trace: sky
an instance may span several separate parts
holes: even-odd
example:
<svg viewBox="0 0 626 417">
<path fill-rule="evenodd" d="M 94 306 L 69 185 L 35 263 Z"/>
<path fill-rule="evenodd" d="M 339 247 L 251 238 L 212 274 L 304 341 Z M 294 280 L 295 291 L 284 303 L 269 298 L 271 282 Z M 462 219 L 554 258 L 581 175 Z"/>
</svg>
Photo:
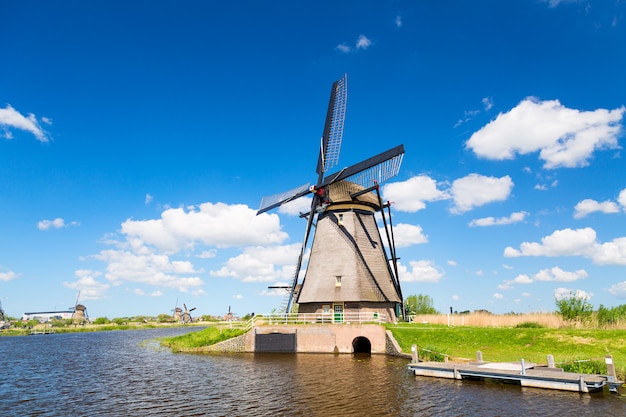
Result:
<svg viewBox="0 0 626 417">
<path fill-rule="evenodd" d="M 429 295 L 440 312 L 486 310 L 499 314 L 554 311 L 558 297 L 584 297 L 596 308 L 626 305 L 626 163 L 624 154 L 626 109 L 626 0 L 338 1 L 97 1 L 29 2 L 10 0 L 0 3 L 0 302 L 10 317 L 36 311 L 63 310 L 80 301 L 91 318 L 168 314 L 176 306 L 196 307 L 196 315 L 235 313 L 268 313 L 281 306 L 285 293 L 268 287 L 291 282 L 306 223 L 296 213 L 308 210 L 308 197 L 257 216 L 260 199 L 316 180 L 317 157 L 331 84 L 347 73 L 348 99 L 339 169 L 403 143 L 406 152 L 399 175 L 382 185 L 383 200 L 391 203 L 403 295 Z"/>
</svg>

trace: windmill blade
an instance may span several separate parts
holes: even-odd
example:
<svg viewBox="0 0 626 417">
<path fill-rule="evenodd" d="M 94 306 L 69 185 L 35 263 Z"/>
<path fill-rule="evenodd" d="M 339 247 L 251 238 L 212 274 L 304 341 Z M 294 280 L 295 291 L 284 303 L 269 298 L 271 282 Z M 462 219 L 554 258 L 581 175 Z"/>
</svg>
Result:
<svg viewBox="0 0 626 417">
<path fill-rule="evenodd" d="M 301 268 L 305 251 L 313 222 L 313 218 L 315 215 L 315 209 L 319 202 L 319 198 L 317 194 L 315 194 L 312 201 L 311 210 L 308 216 L 307 224 L 300 253 L 297 262 L 291 286 L 288 303 L 285 311 L 285 315 L 289 313 L 293 300 L 294 295 L 298 280 L 300 268 Z"/>
<path fill-rule="evenodd" d="M 193 308 L 188 311 L 191 312 L 197 309 L 196 308 L 196 307 Z"/>
<path fill-rule="evenodd" d="M 342 78 L 334 82 L 332 86 L 324 129 L 323 135 L 321 141 L 320 151 L 316 173 L 318 173 L 320 183 L 323 174 L 332 168 L 337 165 L 339 156 L 342 139 L 344 125 L 347 100 L 347 73 Z"/>
<path fill-rule="evenodd" d="M 303 196 L 310 192 L 310 183 L 307 183 L 296 188 L 277 194 L 271 196 L 267 196 L 262 198 L 259 210 L 257 211 L 257 215 L 261 214 L 279 206 L 294 200 Z"/>
<path fill-rule="evenodd" d="M 334 182 L 344 180 L 358 184 L 366 188 L 370 187 L 377 183 L 379 184 L 397 175 L 404 155 L 404 148 L 402 144 L 387 151 L 328 176 L 324 178 L 323 182 L 319 187 L 324 187 Z"/>
</svg>

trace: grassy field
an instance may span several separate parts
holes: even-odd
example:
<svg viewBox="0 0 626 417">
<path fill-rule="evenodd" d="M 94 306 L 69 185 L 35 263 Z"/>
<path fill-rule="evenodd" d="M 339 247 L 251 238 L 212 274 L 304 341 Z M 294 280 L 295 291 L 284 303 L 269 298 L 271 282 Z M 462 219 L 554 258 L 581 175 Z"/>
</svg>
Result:
<svg viewBox="0 0 626 417">
<path fill-rule="evenodd" d="M 623 379 L 626 373 L 626 330 L 618 329 L 537 328 L 511 327 L 480 327 L 466 326 L 450 327 L 443 325 L 408 323 L 388 326 L 404 352 L 411 352 L 411 346 L 415 345 L 426 355 L 439 359 L 446 355 L 451 360 L 475 360 L 477 351 L 482 351 L 484 361 L 518 361 L 523 358 L 527 362 L 547 364 L 547 354 L 553 354 L 556 364 L 564 364 L 580 361 L 603 361 L 607 354 L 612 355 L 616 368 Z"/>
</svg>

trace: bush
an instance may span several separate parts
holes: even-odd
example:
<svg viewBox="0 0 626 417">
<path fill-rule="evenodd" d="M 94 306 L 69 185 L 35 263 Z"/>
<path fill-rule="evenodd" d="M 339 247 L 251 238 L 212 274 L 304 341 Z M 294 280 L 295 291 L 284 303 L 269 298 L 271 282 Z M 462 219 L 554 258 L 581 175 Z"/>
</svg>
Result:
<svg viewBox="0 0 626 417">
<path fill-rule="evenodd" d="M 109 324 L 111 321 L 106 317 L 99 317 L 94 320 L 94 324 L 100 325 Z"/>
<path fill-rule="evenodd" d="M 540 323 L 536 322 L 523 322 L 518 324 L 514 327 L 519 328 L 545 328 Z"/>
<path fill-rule="evenodd" d="M 565 372 L 581 373 L 586 374 L 596 374 L 603 375 L 607 373 L 606 363 L 602 361 L 592 360 L 585 360 L 583 361 L 577 361 L 572 363 L 566 364 L 559 366 L 564 369 Z"/>
<path fill-rule="evenodd" d="M 587 300 L 588 298 L 570 291 L 569 295 L 556 300 L 555 303 L 557 308 L 557 312 L 563 317 L 563 319 L 571 322 L 576 321 L 587 321 L 592 315 L 593 311 L 593 307 Z"/>
</svg>

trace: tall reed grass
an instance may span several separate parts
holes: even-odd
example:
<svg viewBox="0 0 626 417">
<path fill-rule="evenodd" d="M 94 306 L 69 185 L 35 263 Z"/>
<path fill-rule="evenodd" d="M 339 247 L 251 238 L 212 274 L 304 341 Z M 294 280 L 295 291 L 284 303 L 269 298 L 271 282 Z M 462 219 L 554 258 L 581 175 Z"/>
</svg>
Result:
<svg viewBox="0 0 626 417">
<path fill-rule="evenodd" d="M 594 328 L 611 329 L 626 329 L 626 320 L 618 320 L 613 323 L 600 325 L 594 315 L 590 320 L 579 322 L 566 321 L 557 313 L 538 313 L 516 314 L 506 314 L 500 315 L 483 312 L 475 312 L 466 314 L 443 314 L 421 315 L 413 316 L 411 321 L 417 323 L 425 323 L 454 326 L 485 327 L 517 327 L 532 324 L 536 324 L 542 327 L 555 329 L 572 327 L 594 329 Z"/>
</svg>

